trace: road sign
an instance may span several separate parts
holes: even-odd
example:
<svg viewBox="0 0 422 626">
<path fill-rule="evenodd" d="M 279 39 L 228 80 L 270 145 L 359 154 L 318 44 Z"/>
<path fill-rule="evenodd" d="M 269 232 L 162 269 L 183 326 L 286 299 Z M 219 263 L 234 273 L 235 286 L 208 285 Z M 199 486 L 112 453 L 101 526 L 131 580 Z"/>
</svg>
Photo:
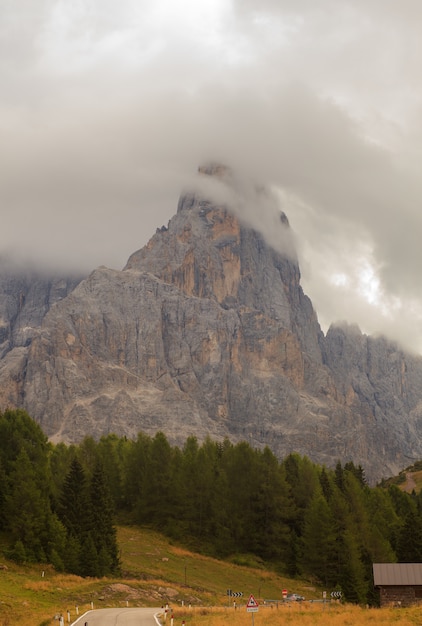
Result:
<svg viewBox="0 0 422 626">
<path fill-rule="evenodd" d="M 287 597 L 287 589 L 283 589 L 282 591 L 282 595 L 284 599 Z"/>
<path fill-rule="evenodd" d="M 340 599 L 342 596 L 342 592 L 340 591 L 332 591 L 331 593 L 331 597 L 334 598 Z"/>
<path fill-rule="evenodd" d="M 248 601 L 246 608 L 247 608 L 247 612 L 257 612 L 259 608 L 259 606 L 253 595 L 251 594 Z"/>
</svg>

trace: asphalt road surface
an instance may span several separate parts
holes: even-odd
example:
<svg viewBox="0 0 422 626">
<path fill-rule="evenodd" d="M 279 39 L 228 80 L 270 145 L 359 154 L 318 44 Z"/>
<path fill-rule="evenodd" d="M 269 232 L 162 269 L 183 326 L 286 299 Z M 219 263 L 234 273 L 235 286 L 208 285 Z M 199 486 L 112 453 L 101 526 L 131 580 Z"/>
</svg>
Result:
<svg viewBox="0 0 422 626">
<path fill-rule="evenodd" d="M 72 626 L 85 626 L 86 623 L 89 626 L 156 626 L 160 624 L 155 615 L 163 612 L 163 609 L 157 608 L 114 608 L 110 609 L 101 609 L 89 611 L 74 622 Z"/>
</svg>

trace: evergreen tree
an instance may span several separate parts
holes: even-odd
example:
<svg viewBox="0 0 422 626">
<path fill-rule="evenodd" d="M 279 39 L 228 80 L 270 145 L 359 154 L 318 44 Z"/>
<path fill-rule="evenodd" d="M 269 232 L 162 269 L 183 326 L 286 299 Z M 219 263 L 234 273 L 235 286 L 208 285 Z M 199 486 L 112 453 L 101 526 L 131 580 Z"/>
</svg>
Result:
<svg viewBox="0 0 422 626">
<path fill-rule="evenodd" d="M 397 558 L 399 562 L 416 563 L 422 562 L 422 517 L 417 511 L 415 506 L 415 509 L 408 512 L 405 518 L 402 526 L 398 533 L 396 550 L 397 554 Z"/>
<path fill-rule="evenodd" d="M 302 567 L 304 572 L 316 577 L 325 586 L 336 583 L 335 574 L 333 571 L 333 560 L 335 560 L 336 548 L 336 539 L 334 521 L 328 503 L 320 490 L 317 490 L 308 507 L 305 513 L 303 532 L 301 540 L 302 554 L 301 561 Z"/>
<path fill-rule="evenodd" d="M 30 460 L 24 447 L 18 455 L 15 462 L 11 464 L 12 470 L 9 476 L 9 486 L 8 493 L 5 499 L 5 515 L 7 522 L 7 528 L 15 544 L 19 540 L 24 547 L 27 560 L 45 562 L 50 556 L 52 549 L 60 550 L 63 539 L 63 530 L 56 517 L 51 510 L 48 489 L 48 484 L 41 490 L 37 476 L 37 469 Z"/>
<path fill-rule="evenodd" d="M 263 559 L 279 561 L 286 558 L 288 553 L 287 545 L 290 534 L 290 529 L 288 524 L 294 517 L 295 508 L 289 487 L 286 480 L 284 470 L 280 467 L 276 458 L 269 448 L 265 447 L 263 451 L 256 451 L 260 483 L 253 504 L 253 520 L 256 531 L 256 551 Z"/>
<path fill-rule="evenodd" d="M 400 489 L 395 485 L 391 485 L 388 489 L 388 493 L 391 499 L 394 508 L 398 516 L 403 520 L 407 517 L 407 515 L 415 510 L 415 503 L 409 495 L 405 492 Z"/>
<path fill-rule="evenodd" d="M 226 477 L 228 489 L 226 507 L 228 528 L 231 546 L 234 551 L 258 553 L 259 533 L 261 532 L 256 523 L 256 510 L 255 506 L 261 482 L 260 470 L 256 454 L 247 442 L 241 442 L 230 448 L 226 448 L 221 460 Z"/>
<path fill-rule="evenodd" d="M 319 472 L 316 466 L 306 457 L 301 457 L 296 454 L 290 454 L 282 463 L 287 481 L 290 486 L 290 492 L 294 506 L 294 513 L 289 522 L 290 527 L 299 539 L 302 535 L 305 513 L 317 490 L 320 490 Z"/>
<path fill-rule="evenodd" d="M 92 475 L 95 466 L 98 460 L 99 455 L 98 450 L 98 445 L 92 436 L 85 436 L 79 446 L 78 451 L 78 457 L 84 469 L 85 475 L 88 480 Z"/>
<path fill-rule="evenodd" d="M 24 564 L 27 560 L 27 556 L 25 548 L 23 543 L 19 538 L 14 544 L 12 548 L 7 552 L 7 556 L 12 560 L 19 564 Z"/>
<path fill-rule="evenodd" d="M 70 468 L 70 466 L 78 451 L 77 447 L 73 445 L 69 446 L 61 442 L 53 446 L 49 454 L 49 462 L 51 478 L 51 495 L 55 511 L 59 505 L 59 501 L 63 488 L 64 481 Z"/>
<path fill-rule="evenodd" d="M 124 480 L 124 467 L 125 459 L 133 443 L 125 437 L 119 438 L 115 434 L 110 434 L 101 438 L 97 447 L 97 453 L 102 465 L 109 491 L 113 501 L 115 509 L 124 507 L 125 505 L 123 486 Z"/>
<path fill-rule="evenodd" d="M 48 473 L 48 453 L 51 448 L 46 436 L 42 431 L 40 427 L 25 411 L 20 409 L 14 410 L 7 409 L 4 413 L 0 413 L 0 459 L 4 470 L 7 476 L 12 470 L 15 462 L 20 452 L 24 449 L 30 461 L 37 469 L 37 475 L 40 485 L 44 485 L 49 478 Z"/>
<path fill-rule="evenodd" d="M 335 482 L 338 488 L 342 491 L 344 490 L 344 471 L 341 462 L 338 460 L 335 467 Z"/>
<path fill-rule="evenodd" d="M 362 487 L 366 485 L 366 482 L 365 473 L 361 465 L 360 464 L 357 468 L 352 461 L 350 461 L 346 463 L 344 467 L 344 471 L 348 471 L 352 473 Z"/>
<path fill-rule="evenodd" d="M 98 557 L 98 571 L 101 576 L 117 573 L 119 569 L 119 563 L 116 530 L 113 524 L 113 508 L 111 496 L 105 478 L 101 462 L 97 462 L 91 479 L 90 488 L 90 493 L 91 527 L 90 532 Z"/>
<path fill-rule="evenodd" d="M 149 475 L 149 464 L 151 445 L 152 445 L 151 438 L 143 433 L 139 433 L 137 439 L 128 447 L 125 458 L 123 462 L 123 499 L 125 507 L 132 512 L 134 521 L 141 524 L 146 523 L 145 504 L 145 497 Z"/>
<path fill-rule="evenodd" d="M 79 564 L 79 575 L 86 577 L 99 577 L 103 575 L 100 570 L 99 557 L 94 540 L 90 532 L 88 532 L 83 535 L 81 542 L 81 548 L 80 552 L 81 556 Z"/>
<path fill-rule="evenodd" d="M 89 531 L 90 525 L 90 504 L 88 496 L 88 488 L 85 473 L 79 460 L 75 457 L 72 461 L 68 472 L 64 480 L 59 500 L 59 516 L 67 530 L 68 534 L 73 536 L 80 541 L 84 534 Z"/>
<path fill-rule="evenodd" d="M 394 544 L 401 521 L 393 505 L 389 492 L 385 489 L 377 487 L 365 490 L 366 506 L 370 520 L 371 527 L 380 539 L 374 547 L 373 556 L 374 562 L 393 562 L 396 560 L 394 552 Z M 380 542 L 384 542 L 384 547 L 380 546 Z"/>
<path fill-rule="evenodd" d="M 0 459 L 0 531 L 6 527 L 6 519 L 5 506 L 6 498 L 8 491 L 8 482 L 6 473 L 2 465 L 1 458 Z"/>
<path fill-rule="evenodd" d="M 327 501 L 328 503 L 333 493 L 333 489 L 325 467 L 322 467 L 322 468 L 319 479 L 323 494 Z"/>
<path fill-rule="evenodd" d="M 80 575 L 82 570 L 81 568 L 82 558 L 82 548 L 81 543 L 79 538 L 72 534 L 68 533 L 66 537 L 65 544 L 65 548 L 63 554 L 63 559 L 64 567 L 65 571 L 75 574 Z"/>
<path fill-rule="evenodd" d="M 145 523 L 154 523 L 158 529 L 164 530 L 173 516 L 174 504 L 174 496 L 173 487 L 175 478 L 173 475 L 173 452 L 167 439 L 162 432 L 158 432 L 152 440 L 147 461 L 146 475 L 148 479 L 144 481 L 143 490 L 144 501 L 142 505 Z"/>
<path fill-rule="evenodd" d="M 91 515 L 90 502 L 88 497 L 87 484 L 85 473 L 78 459 L 75 457 L 72 461 L 68 472 L 65 478 L 59 498 L 58 509 L 58 513 L 61 521 L 66 529 L 66 537 L 64 557 L 63 557 L 65 569 L 72 573 L 83 575 L 85 564 L 86 556 L 83 552 L 83 547 L 87 540 L 91 524 Z"/>
<path fill-rule="evenodd" d="M 203 538 L 205 509 L 206 504 L 203 498 L 208 476 L 205 467 L 200 468 L 199 453 L 199 445 L 196 437 L 190 436 L 186 441 L 180 454 L 176 453 L 177 458 L 175 464 L 178 476 L 173 476 L 174 480 L 174 488 L 177 492 L 176 503 L 175 518 L 173 525 L 177 524 L 180 533 L 184 532 L 192 537 Z"/>
<path fill-rule="evenodd" d="M 366 574 L 365 566 L 361 558 L 361 548 L 358 537 L 354 533 L 349 527 L 340 537 L 341 551 L 340 555 L 341 563 L 338 574 L 337 584 L 341 589 L 344 595 L 345 600 L 350 602 L 361 603 L 367 602 L 367 596 L 369 589 L 369 584 L 370 580 Z"/>
</svg>

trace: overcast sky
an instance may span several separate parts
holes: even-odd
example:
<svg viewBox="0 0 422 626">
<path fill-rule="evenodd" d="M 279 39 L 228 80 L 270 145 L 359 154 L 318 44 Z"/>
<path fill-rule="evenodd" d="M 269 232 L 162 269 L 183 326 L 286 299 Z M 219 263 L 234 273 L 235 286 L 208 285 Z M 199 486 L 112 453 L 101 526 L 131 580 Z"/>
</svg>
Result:
<svg viewBox="0 0 422 626">
<path fill-rule="evenodd" d="M 381 332 L 422 353 L 422 172 L 422 2 L 418 0 L 118 0 L 0 0 L 0 253 L 43 263 L 52 268 L 77 268 L 87 272 L 101 264 L 120 270 L 131 253 L 141 247 L 176 211 L 178 197 L 203 161 L 219 159 L 252 179 L 274 186 L 296 236 L 304 290 L 311 298 L 324 331 L 335 320 L 355 321 L 365 333 Z"/>
</svg>

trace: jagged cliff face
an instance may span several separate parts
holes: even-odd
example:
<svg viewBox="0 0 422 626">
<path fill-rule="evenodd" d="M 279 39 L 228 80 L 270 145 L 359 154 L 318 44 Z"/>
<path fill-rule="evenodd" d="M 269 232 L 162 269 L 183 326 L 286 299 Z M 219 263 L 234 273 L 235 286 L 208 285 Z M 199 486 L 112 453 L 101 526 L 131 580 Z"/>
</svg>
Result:
<svg viewBox="0 0 422 626">
<path fill-rule="evenodd" d="M 0 406 L 21 406 L 24 402 L 24 388 L 26 367 L 29 350 L 33 339 L 39 332 L 40 326 L 45 315 L 54 304 L 67 296 L 83 278 L 74 276 L 50 276 L 22 269 L 1 261 L 0 266 Z"/>
<path fill-rule="evenodd" d="M 131 256 L 123 272 L 100 268 L 78 284 L 69 282 L 63 292 L 56 286 L 50 293 L 61 293 L 50 305 L 39 310 L 38 318 L 26 340 L 11 342 L 0 363 L 0 406 L 24 406 L 53 440 L 78 441 L 87 433 L 96 437 L 112 432 L 133 437 L 141 430 L 151 435 L 162 429 L 173 443 L 183 443 L 187 436 L 246 439 L 256 446 L 269 445 L 280 457 L 294 450 L 331 466 L 339 459 L 361 463 L 372 480 L 394 473 L 422 455 L 422 363 L 385 340 L 365 337 L 353 327 L 332 328 L 324 338 L 309 299 L 302 293 L 297 259 L 269 247 L 261 235 L 247 226 L 223 203 L 216 202 L 199 193 L 183 194 L 176 214 L 165 228 L 159 229 L 147 245 Z M 228 172 L 223 168 L 205 168 L 203 174 L 224 177 Z M 288 220 L 281 214 L 278 226 L 288 236 Z M 259 191 L 255 199 L 259 211 Z"/>
</svg>

